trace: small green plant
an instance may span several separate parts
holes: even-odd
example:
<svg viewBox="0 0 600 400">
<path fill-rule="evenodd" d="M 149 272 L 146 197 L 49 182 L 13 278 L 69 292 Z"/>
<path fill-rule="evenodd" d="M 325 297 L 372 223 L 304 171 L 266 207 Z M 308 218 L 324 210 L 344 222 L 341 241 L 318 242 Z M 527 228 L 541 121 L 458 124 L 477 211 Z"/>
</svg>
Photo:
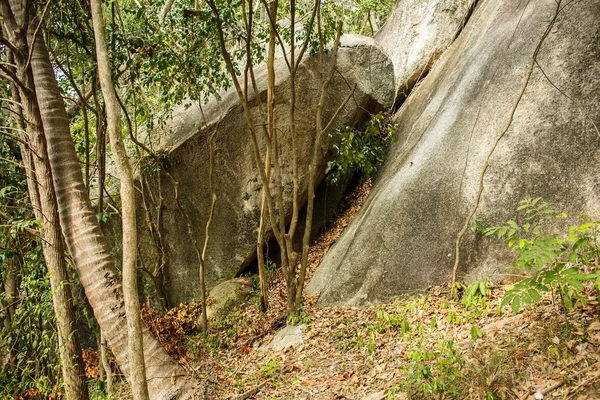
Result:
<svg viewBox="0 0 600 400">
<path fill-rule="evenodd" d="M 446 315 L 446 322 L 450 325 L 462 325 L 464 322 L 464 320 L 459 313 L 458 313 L 454 310 L 450 310 Z"/>
<path fill-rule="evenodd" d="M 335 333 L 334 338 L 337 342 L 336 346 L 338 350 L 344 351 L 352 349 L 360 349 L 363 345 L 363 338 L 356 332 L 352 332 L 348 330 L 344 329 Z"/>
<path fill-rule="evenodd" d="M 277 272 L 277 266 L 275 262 L 271 259 L 267 257 L 265 264 L 265 268 L 267 275 L 269 278 L 269 280 L 274 280 L 275 277 Z"/>
<path fill-rule="evenodd" d="M 267 364 L 260 366 L 260 370 L 263 375 L 268 378 L 272 378 L 273 377 L 278 373 L 279 369 L 279 364 L 277 360 L 269 360 Z"/>
<path fill-rule="evenodd" d="M 471 283 L 465 290 L 461 300 L 461 304 L 465 307 L 466 310 L 473 310 L 486 312 L 488 307 L 487 306 L 486 297 L 490 295 L 493 284 L 489 278 Z"/>
<path fill-rule="evenodd" d="M 473 341 L 477 341 L 478 339 L 483 337 L 484 335 L 483 331 L 478 326 L 474 325 L 472 325 L 471 328 L 471 337 Z"/>
<path fill-rule="evenodd" d="M 288 316 L 286 321 L 287 325 L 295 325 L 308 324 L 310 321 L 310 316 L 305 312 L 302 302 L 299 306 L 298 304 L 295 314 L 293 315 Z"/>
<path fill-rule="evenodd" d="M 398 392 L 398 389 L 407 393 L 410 398 L 429 398 L 439 395 L 443 398 L 448 395 L 455 396 L 459 394 L 459 390 L 456 379 L 464 377 L 460 369 L 465 363 L 459 352 L 456 350 L 454 341 L 447 341 L 440 343 L 437 350 L 429 350 L 419 344 L 418 348 L 412 351 L 408 354 L 409 364 L 405 368 L 408 377 L 398 386 L 392 389 L 393 392 Z"/>
<path fill-rule="evenodd" d="M 382 333 L 387 331 L 391 329 L 392 330 L 400 331 L 404 335 L 410 333 L 411 326 L 408 320 L 402 312 L 397 314 L 391 314 L 386 311 L 384 307 L 381 307 L 375 310 L 375 319 L 380 322 L 372 327 L 372 330 Z"/>
<path fill-rule="evenodd" d="M 586 299 L 582 292 L 585 281 L 592 281 L 597 291 L 600 287 L 600 274 L 583 272 L 583 269 L 595 270 L 600 259 L 600 248 L 598 244 L 598 235 L 600 228 L 600 221 L 590 221 L 588 216 L 580 216 L 584 223 L 571 226 L 565 237 L 558 234 L 544 234 L 543 229 L 550 221 L 567 217 L 566 213 L 553 210 L 550 203 L 542 202 L 540 198 L 520 201 L 517 211 L 525 215 L 522 223 L 509 219 L 505 225 L 486 228 L 481 221 L 473 221 L 472 230 L 482 230 L 485 236 L 495 235 L 507 243 L 510 249 L 518 255 L 516 262 L 510 268 L 532 274 L 527 278 L 522 280 L 506 293 L 500 307 L 510 304 L 513 312 L 517 313 L 522 304 L 529 304 L 541 300 L 541 292 L 552 292 L 553 296 L 559 298 L 565 310 L 569 311 L 579 303 L 585 303 Z"/>
<path fill-rule="evenodd" d="M 343 129 L 337 130 L 330 134 L 336 141 L 334 147 L 337 151 L 336 158 L 328 163 L 326 171 L 328 181 L 334 184 L 338 183 L 344 177 L 359 172 L 365 179 L 374 174 L 387 157 L 387 148 L 389 144 L 396 140 L 397 127 L 393 125 L 389 124 L 388 114 L 383 112 L 371 116 L 371 120 L 367 128 L 363 131 L 356 130 L 348 127 Z"/>
<path fill-rule="evenodd" d="M 371 332 L 369 338 L 368 345 L 367 343 L 367 348 L 370 354 L 371 354 L 376 351 L 376 346 L 375 333 L 373 332 Z"/>
</svg>

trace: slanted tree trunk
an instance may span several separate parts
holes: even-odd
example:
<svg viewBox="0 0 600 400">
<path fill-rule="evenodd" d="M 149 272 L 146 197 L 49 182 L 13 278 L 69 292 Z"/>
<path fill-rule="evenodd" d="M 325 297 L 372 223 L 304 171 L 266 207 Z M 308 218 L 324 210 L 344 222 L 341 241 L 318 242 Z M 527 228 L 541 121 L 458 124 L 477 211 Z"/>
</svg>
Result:
<svg viewBox="0 0 600 400">
<path fill-rule="evenodd" d="M 79 400 L 89 398 L 88 389 L 78 335 L 75 328 L 75 318 L 73 301 L 65 259 L 65 251 L 50 168 L 48 162 L 43 129 L 34 93 L 29 96 L 22 96 L 22 102 L 25 106 L 28 123 L 29 143 L 32 149 L 37 154 L 32 155 L 34 169 L 37 185 L 28 187 L 32 199 L 38 198 L 39 203 L 34 205 L 34 210 L 38 210 L 35 216 L 43 222 L 43 239 L 42 244 L 44 256 L 50 277 L 53 305 L 56 316 L 59 348 L 66 399 Z M 25 168 L 30 168 L 32 164 L 25 164 Z M 37 191 L 37 196 L 32 194 Z"/>
<path fill-rule="evenodd" d="M 32 19 L 20 26 L 16 24 L 13 12 L 15 8 L 6 0 L 0 0 L 0 10 L 5 38 L 10 32 L 15 33 L 24 27 L 28 28 L 27 43 L 31 53 L 31 66 L 37 99 L 46 139 L 49 159 L 63 234 L 91 306 L 102 331 L 127 378 L 130 370 L 128 356 L 127 333 L 122 288 L 116 274 L 115 264 L 90 202 L 83 180 L 83 176 L 70 134 L 69 123 L 62 98 L 43 37 L 37 29 L 39 22 L 36 17 L 33 2 L 28 0 L 29 15 Z M 192 399 L 195 395 L 195 381 L 168 355 L 153 335 L 143 326 L 145 360 L 149 394 L 152 399 Z"/>
<path fill-rule="evenodd" d="M 75 313 L 65 258 L 65 249 L 59 221 L 58 211 L 50 167 L 48 162 L 46 145 L 41 118 L 39 111 L 31 72 L 27 65 L 28 52 L 25 37 L 20 35 L 13 38 L 16 50 L 13 54 L 20 78 L 21 88 L 14 84 L 10 87 L 17 104 L 21 103 L 23 107 L 15 110 L 17 116 L 23 117 L 22 110 L 26 116 L 30 149 L 21 146 L 28 189 L 36 218 L 42 221 L 43 231 L 42 248 L 49 274 L 52 293 L 53 306 L 56 317 L 59 351 L 66 400 L 80 400 L 89 398 L 87 383 L 79 338 L 75 326 Z M 17 123 L 23 128 L 22 120 Z"/>
<path fill-rule="evenodd" d="M 101 0 L 91 0 L 91 10 L 96 48 L 96 53 L 100 83 L 107 112 L 108 130 L 117 173 L 120 180 L 120 191 L 122 214 L 123 272 L 122 270 L 125 308 L 128 332 L 128 341 L 130 365 L 130 379 L 134 400 L 149 400 L 145 371 L 143 348 L 142 323 L 140 314 L 137 285 L 137 241 L 135 199 L 135 191 L 133 173 L 122 138 L 121 125 L 121 113 L 112 79 L 108 50 L 105 37 L 105 27 Z"/>
</svg>

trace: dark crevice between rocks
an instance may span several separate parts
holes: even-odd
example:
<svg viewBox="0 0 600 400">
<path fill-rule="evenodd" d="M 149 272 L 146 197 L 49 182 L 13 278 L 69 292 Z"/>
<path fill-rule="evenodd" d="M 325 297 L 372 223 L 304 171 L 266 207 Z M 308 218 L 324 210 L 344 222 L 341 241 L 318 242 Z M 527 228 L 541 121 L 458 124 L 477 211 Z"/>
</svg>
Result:
<svg viewBox="0 0 600 400">
<path fill-rule="evenodd" d="M 404 103 L 412 93 L 413 91 L 417 89 L 421 82 L 427 77 L 433 66 L 443 53 L 434 53 L 430 57 L 428 61 L 424 67 L 419 71 L 415 72 L 406 82 L 403 86 L 397 89 L 396 99 L 392 108 L 392 114 L 395 114 L 399 110 L 400 110 Z"/>
<path fill-rule="evenodd" d="M 346 198 L 361 182 L 361 178 L 358 174 L 347 179 L 337 185 L 329 184 L 325 178 L 315 191 L 315 198 L 313 222 L 310 243 L 314 243 L 318 236 L 327 230 L 330 224 L 341 210 L 345 209 L 346 203 Z M 294 249 L 300 254 L 302 247 L 302 240 L 304 232 L 306 211 L 306 205 L 300 210 L 298 223 L 296 233 L 294 237 Z M 265 246 L 266 259 L 271 259 L 279 268 L 280 264 L 280 248 L 275 238 L 272 238 Z M 256 256 L 236 277 L 258 274 L 258 266 Z"/>
<path fill-rule="evenodd" d="M 433 53 L 427 63 L 420 72 L 419 71 L 409 78 L 402 88 L 399 88 L 392 110 L 392 114 L 396 113 L 402 106 L 411 94 L 428 75 L 435 62 L 436 62 L 447 49 L 440 53 Z M 458 27 L 452 42 L 448 47 L 450 47 L 458 38 L 468 23 L 479 3 L 479 0 L 475 0 L 471 5 Z"/>
<path fill-rule="evenodd" d="M 479 0 L 475 0 L 471 5 L 467 11 L 467 12 L 464 17 L 459 26 L 452 41 L 453 44 L 455 42 L 460 35 L 468 23 L 476 8 L 479 3 Z"/>
</svg>

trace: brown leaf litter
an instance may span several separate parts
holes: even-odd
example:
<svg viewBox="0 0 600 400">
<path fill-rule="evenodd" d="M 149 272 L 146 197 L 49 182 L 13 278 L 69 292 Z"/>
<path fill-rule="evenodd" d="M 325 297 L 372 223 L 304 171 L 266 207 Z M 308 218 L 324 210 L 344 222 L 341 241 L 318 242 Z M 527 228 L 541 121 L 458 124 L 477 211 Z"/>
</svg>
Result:
<svg viewBox="0 0 600 400">
<path fill-rule="evenodd" d="M 305 299 L 303 318 L 307 325 L 304 343 L 280 352 L 257 350 L 272 339 L 277 330 L 285 325 L 285 286 L 282 274 L 277 272 L 269 289 L 269 311 L 262 314 L 254 304 L 238 304 L 228 314 L 212 321 L 206 342 L 190 321 L 197 317 L 197 305 L 183 305 L 161 317 L 146 309 L 145 316 L 150 328 L 186 369 L 204 383 L 204 397 L 211 399 L 377 399 L 429 398 L 486 399 L 490 398 L 525 399 L 600 399 L 600 325 L 595 292 L 588 287 L 588 303 L 569 313 L 563 311 L 548 297 L 514 315 L 505 310 L 497 312 L 506 287 L 495 287 L 482 305 L 469 309 L 449 296 L 448 284 L 431 288 L 421 296 L 363 308 L 347 307 L 315 307 L 316 298 Z M 346 208 L 312 246 L 309 258 L 308 280 L 328 250 L 361 207 L 371 188 L 369 181 L 350 194 Z M 423 382 L 414 371 L 423 366 L 434 375 L 431 379 L 445 386 L 446 393 L 423 394 Z M 479 338 L 472 336 L 477 327 L 480 331 Z"/>
</svg>

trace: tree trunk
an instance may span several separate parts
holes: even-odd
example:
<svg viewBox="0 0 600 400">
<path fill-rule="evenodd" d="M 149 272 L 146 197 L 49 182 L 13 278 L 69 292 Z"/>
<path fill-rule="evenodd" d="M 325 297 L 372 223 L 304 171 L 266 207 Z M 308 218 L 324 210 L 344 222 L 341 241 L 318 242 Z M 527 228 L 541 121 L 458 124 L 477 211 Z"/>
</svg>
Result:
<svg viewBox="0 0 600 400">
<path fill-rule="evenodd" d="M 66 399 L 78 400 L 89 398 L 88 390 L 79 338 L 75 328 L 75 319 L 73 301 L 65 259 L 65 251 L 58 213 L 51 172 L 48 163 L 44 134 L 39 113 L 33 92 L 27 96 L 22 96 L 22 102 L 25 106 L 28 124 L 29 144 L 35 153 L 32 157 L 37 186 L 29 186 L 30 198 L 34 199 L 36 190 L 39 200 L 39 204 L 34 204 L 34 209 L 38 208 L 37 218 L 43 220 L 43 240 L 42 244 L 44 256 L 50 276 L 53 303 L 57 324 L 59 348 Z M 28 88 L 32 78 L 29 77 Z M 25 168 L 31 168 L 29 163 Z"/>
<path fill-rule="evenodd" d="M 127 332 L 121 284 L 116 275 L 116 269 L 108 246 L 90 202 L 79 163 L 71 137 L 65 108 L 44 41 L 43 34 L 33 38 L 39 22 L 35 19 L 29 26 L 28 44 L 32 49 L 31 66 L 41 115 L 48 147 L 49 162 L 51 166 L 59 211 L 60 220 L 64 235 L 82 284 L 100 327 L 125 374 L 129 379 Z M 154 399 L 190 399 L 194 397 L 195 383 L 176 362 L 165 351 L 160 344 L 147 329 L 143 326 L 144 344 L 144 354 L 146 362 L 149 395 Z"/>
<path fill-rule="evenodd" d="M 74 400 L 89 399 L 89 394 L 79 338 L 76 329 L 74 307 L 65 258 L 65 251 L 50 167 L 48 162 L 46 145 L 42 123 L 39 111 L 31 72 L 27 65 L 28 52 L 25 37 L 21 35 L 14 40 L 18 50 L 13 56 L 18 69 L 17 74 L 21 79 L 22 88 L 19 94 L 17 85 L 10 85 L 14 100 L 22 104 L 24 109 L 15 110 L 17 115 L 22 118 L 24 112 L 26 116 L 31 152 L 22 145 L 23 162 L 26 173 L 28 189 L 36 218 L 42 221 L 43 231 L 42 249 L 50 277 L 50 283 L 57 328 L 59 351 L 66 400 Z M 18 124 L 23 127 L 22 119 Z"/>
<path fill-rule="evenodd" d="M 125 308 L 128 332 L 128 341 L 130 365 L 130 380 L 134 400 L 149 400 L 145 371 L 143 348 L 142 323 L 140 316 L 137 285 L 137 241 L 135 199 L 135 190 L 132 170 L 122 138 L 120 106 L 117 99 L 112 79 L 108 50 L 105 37 L 105 30 L 102 4 L 100 0 L 91 0 L 91 10 L 96 48 L 96 53 L 100 83 L 107 111 L 108 131 L 111 142 L 111 147 L 115 160 L 115 164 L 120 183 L 120 192 L 122 212 L 123 272 L 122 270 Z"/>
</svg>

